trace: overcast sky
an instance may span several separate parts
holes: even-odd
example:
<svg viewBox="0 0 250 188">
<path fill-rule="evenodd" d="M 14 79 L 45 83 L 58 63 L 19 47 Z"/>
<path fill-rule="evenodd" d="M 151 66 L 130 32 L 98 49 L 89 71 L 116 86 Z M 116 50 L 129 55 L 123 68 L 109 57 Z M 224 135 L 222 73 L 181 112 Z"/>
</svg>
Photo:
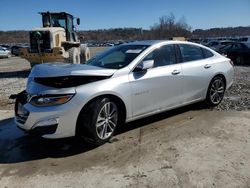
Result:
<svg viewBox="0 0 250 188">
<path fill-rule="evenodd" d="M 0 0 L 0 30 L 30 30 L 30 29 L 41 26 L 41 18 L 38 12 L 45 11 L 66 11 L 73 14 L 73 15 L 81 18 L 81 24 L 78 29 L 81 30 L 100 29 L 104 29 L 122 27 L 134 27 L 147 29 L 151 26 L 158 22 L 159 17 L 173 13 L 178 21 L 183 15 L 186 19 L 186 22 L 194 29 L 200 28 L 205 29 L 214 27 L 243 26 L 250 26 L 250 0 L 39 0 Z"/>
</svg>

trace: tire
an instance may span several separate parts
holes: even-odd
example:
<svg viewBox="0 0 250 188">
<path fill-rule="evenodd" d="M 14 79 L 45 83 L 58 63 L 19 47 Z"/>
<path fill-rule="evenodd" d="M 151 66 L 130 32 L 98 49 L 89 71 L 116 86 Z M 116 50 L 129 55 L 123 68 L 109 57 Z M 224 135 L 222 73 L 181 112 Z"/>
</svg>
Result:
<svg viewBox="0 0 250 188">
<path fill-rule="evenodd" d="M 215 76 L 210 83 L 209 87 L 208 87 L 206 99 L 206 104 L 211 107 L 212 107 L 216 106 L 220 104 L 224 96 L 226 85 L 225 80 L 221 77 L 223 76 Z"/>
<path fill-rule="evenodd" d="M 85 45 L 81 45 L 80 48 L 80 58 L 81 64 L 82 64 L 89 60 L 90 58 L 90 52 L 89 48 Z"/>
<path fill-rule="evenodd" d="M 76 134 L 77 136 L 84 137 L 87 141 L 96 145 L 101 145 L 105 143 L 112 138 L 113 135 L 118 124 L 119 113 L 118 108 L 115 102 L 114 102 L 108 98 L 101 98 L 96 100 L 91 103 L 83 110 L 80 112 L 78 120 L 76 130 Z"/>
<path fill-rule="evenodd" d="M 80 64 L 80 58 L 79 49 L 75 47 L 73 47 L 68 50 L 69 56 L 69 58 L 65 59 L 65 62 L 75 64 Z"/>
</svg>

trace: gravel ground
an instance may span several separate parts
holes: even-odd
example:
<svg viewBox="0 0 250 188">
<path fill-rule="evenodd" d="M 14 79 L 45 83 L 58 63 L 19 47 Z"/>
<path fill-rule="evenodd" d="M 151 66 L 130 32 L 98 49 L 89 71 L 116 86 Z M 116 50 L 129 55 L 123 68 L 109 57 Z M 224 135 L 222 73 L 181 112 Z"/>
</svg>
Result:
<svg viewBox="0 0 250 188">
<path fill-rule="evenodd" d="M 229 90 L 226 91 L 224 99 L 219 106 L 214 109 L 221 110 L 231 110 L 229 109 L 238 110 L 249 110 L 250 108 L 250 67 L 236 66 L 234 68 L 235 72 L 234 73 L 234 82 L 232 86 Z"/>
<path fill-rule="evenodd" d="M 8 59 L 0 59 L 0 110 L 13 109 L 14 101 L 9 99 L 10 94 L 15 94 L 22 91 L 25 87 L 26 82 L 29 72 L 30 68 L 29 64 L 26 60 L 16 57 L 12 57 Z M 232 87 L 225 93 L 225 97 L 221 104 L 214 109 L 221 111 L 234 109 L 233 110 L 250 110 L 250 67 L 235 66 L 235 72 L 234 83 Z M 91 49 L 91 54 L 95 54 L 99 52 L 98 49 Z"/>
<path fill-rule="evenodd" d="M 7 58 L 0 59 L 0 110 L 9 110 L 14 108 L 14 100 L 10 100 L 9 97 L 12 94 L 16 94 L 20 92 L 25 89 L 25 87 L 28 75 L 30 71 L 30 66 L 29 62 L 24 59 L 17 57 L 12 57 L 7 59 Z M 108 48 L 106 47 L 92 47 L 91 49 L 90 47 L 90 52 L 91 56 L 93 56 L 97 54 L 106 49 Z"/>
<path fill-rule="evenodd" d="M 24 90 L 26 84 L 28 73 L 29 75 L 30 67 L 29 62 L 25 60 L 18 57 L 10 57 L 12 58 L 4 59 L 0 59 L 0 109 L 13 109 L 14 103 L 14 101 L 9 99 L 10 94 L 16 94 Z"/>
</svg>

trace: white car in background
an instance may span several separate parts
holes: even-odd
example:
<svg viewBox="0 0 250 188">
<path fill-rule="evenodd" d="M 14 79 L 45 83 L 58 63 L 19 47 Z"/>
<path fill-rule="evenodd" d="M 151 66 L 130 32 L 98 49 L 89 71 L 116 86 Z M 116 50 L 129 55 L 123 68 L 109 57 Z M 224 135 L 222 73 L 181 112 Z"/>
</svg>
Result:
<svg viewBox="0 0 250 188">
<path fill-rule="evenodd" d="M 0 58 L 7 58 L 11 56 L 11 52 L 5 48 L 1 46 L 0 47 Z"/>
</svg>

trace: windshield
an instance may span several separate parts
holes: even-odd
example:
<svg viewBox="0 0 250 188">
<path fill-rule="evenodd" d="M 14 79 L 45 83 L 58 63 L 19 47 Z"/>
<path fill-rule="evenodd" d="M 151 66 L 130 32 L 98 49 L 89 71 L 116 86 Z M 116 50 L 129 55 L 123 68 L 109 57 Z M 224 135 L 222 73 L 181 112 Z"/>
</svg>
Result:
<svg viewBox="0 0 250 188">
<path fill-rule="evenodd" d="M 104 52 L 97 56 L 90 59 L 86 64 L 90 65 L 95 66 L 106 68 L 114 69 L 118 69 L 122 68 L 126 66 L 131 62 L 141 53 L 149 46 L 147 45 L 122 45 L 110 49 L 110 50 Z"/>
<path fill-rule="evenodd" d="M 43 26 L 45 27 L 49 26 L 54 27 L 62 27 L 66 29 L 66 17 L 64 15 L 58 14 L 54 14 L 48 15 L 50 14 L 44 14 L 43 17 Z M 51 21 L 50 19 L 51 17 Z"/>
</svg>

